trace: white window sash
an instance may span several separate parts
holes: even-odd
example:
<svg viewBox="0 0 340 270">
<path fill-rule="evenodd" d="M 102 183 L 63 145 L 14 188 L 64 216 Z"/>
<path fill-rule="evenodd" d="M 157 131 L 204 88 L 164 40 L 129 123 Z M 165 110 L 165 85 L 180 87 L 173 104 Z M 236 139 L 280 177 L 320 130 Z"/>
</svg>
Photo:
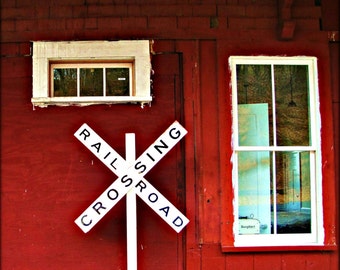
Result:
<svg viewBox="0 0 340 270">
<path fill-rule="evenodd" d="M 231 82 L 232 87 L 233 123 L 232 127 L 233 131 L 233 149 L 232 162 L 233 164 L 232 177 L 234 199 L 233 203 L 234 207 L 234 222 L 233 227 L 235 247 L 250 247 L 273 246 L 300 246 L 323 245 L 324 241 L 323 215 L 322 204 L 322 186 L 321 161 L 320 120 L 317 80 L 317 62 L 315 57 L 294 57 L 246 56 L 234 56 L 230 58 L 229 62 L 232 73 Z M 304 151 L 309 152 L 310 161 L 311 209 L 311 233 L 277 234 L 276 230 L 271 234 L 243 235 L 239 234 L 238 222 L 239 218 L 238 209 L 239 202 L 238 193 L 238 153 L 244 151 L 263 151 L 276 152 L 283 151 L 287 152 L 294 151 Z M 273 77 L 273 67 L 276 65 L 304 65 L 308 66 L 309 91 L 310 119 L 310 130 L 311 142 L 310 146 L 276 146 L 275 140 L 273 146 L 239 146 L 238 135 L 237 89 L 236 65 L 243 65 L 271 65 L 272 73 Z M 275 93 L 272 93 L 273 103 L 275 107 Z M 276 126 L 274 124 L 273 131 L 276 135 Z M 276 205 L 276 196 L 273 196 L 275 205 Z M 273 121 L 275 121 L 275 115 L 273 115 Z M 271 78 L 273 85 L 274 80 Z M 271 88 L 274 89 L 274 84 Z"/>
</svg>

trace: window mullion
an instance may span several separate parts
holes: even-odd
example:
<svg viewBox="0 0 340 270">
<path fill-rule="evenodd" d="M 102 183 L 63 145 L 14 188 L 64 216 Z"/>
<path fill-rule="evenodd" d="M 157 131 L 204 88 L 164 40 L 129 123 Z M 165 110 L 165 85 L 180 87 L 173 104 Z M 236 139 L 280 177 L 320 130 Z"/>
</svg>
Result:
<svg viewBox="0 0 340 270">
<path fill-rule="evenodd" d="M 315 93 L 316 93 L 316 88 L 315 90 L 316 84 L 314 78 L 317 78 L 317 73 L 315 68 L 310 63 L 308 66 L 308 84 L 310 89 L 311 89 L 309 97 L 309 104 L 310 102 L 309 110 L 310 128 L 309 126 L 310 132 L 310 136 L 311 136 L 310 140 L 310 144 L 315 147 L 316 147 L 316 143 L 319 138 L 317 138 L 317 134 L 314 132 L 310 131 L 315 130 L 316 124 L 317 119 L 313 116 L 316 115 L 315 109 L 318 107 L 318 98 Z"/>
<path fill-rule="evenodd" d="M 313 180 L 316 179 L 316 169 L 315 167 L 316 157 L 314 152 L 310 152 L 310 177 L 311 181 L 310 190 L 311 194 L 309 195 L 313 198 L 317 198 L 315 200 L 311 200 L 311 210 L 310 208 L 311 214 L 311 230 L 312 234 L 321 233 L 316 229 L 322 225 L 322 221 L 320 225 L 321 218 L 317 216 L 317 213 L 321 213 L 323 209 L 318 209 L 318 206 L 316 202 L 321 198 L 321 194 L 317 194 L 316 190 L 320 189 L 320 187 L 316 181 Z"/>
<path fill-rule="evenodd" d="M 77 97 L 80 97 L 80 69 L 81 68 L 77 67 Z"/>
<path fill-rule="evenodd" d="M 272 187 L 273 205 L 273 234 L 276 235 L 277 233 L 277 209 L 276 204 L 277 206 L 276 186 L 276 165 L 275 167 L 276 161 L 276 153 L 274 150 L 272 153 L 272 183 L 273 187 Z"/>
<path fill-rule="evenodd" d="M 103 70 L 103 95 L 105 98 L 106 94 L 106 67 L 104 67 Z"/>
<path fill-rule="evenodd" d="M 274 70 L 274 66 L 272 63 L 271 68 L 271 76 L 272 94 L 272 119 L 273 119 L 272 123 L 273 131 L 273 145 L 276 146 L 277 146 L 277 139 L 276 132 L 277 134 L 276 123 L 276 105 L 275 98 L 276 100 L 275 89 L 275 79 Z"/>
<path fill-rule="evenodd" d="M 272 180 L 272 185 L 273 207 L 273 234 L 276 235 L 277 233 L 277 206 L 276 185 L 277 187 L 276 178 L 276 152 L 272 150 L 272 176 L 271 174 Z M 275 81 L 274 66 L 275 65 L 271 64 L 271 84 L 272 92 L 271 90 L 272 96 L 272 124 L 273 133 L 272 135 L 274 148 L 275 147 L 277 146 L 277 138 L 276 133 L 277 135 L 276 122 L 276 104 L 275 99 L 276 101 L 275 88 Z"/>
</svg>

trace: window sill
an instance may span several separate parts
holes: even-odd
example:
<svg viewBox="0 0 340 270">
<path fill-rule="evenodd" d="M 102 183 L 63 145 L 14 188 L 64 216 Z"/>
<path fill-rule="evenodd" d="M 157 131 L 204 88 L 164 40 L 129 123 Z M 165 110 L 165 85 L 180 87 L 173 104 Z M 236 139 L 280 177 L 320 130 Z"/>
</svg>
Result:
<svg viewBox="0 0 340 270">
<path fill-rule="evenodd" d="M 152 100 L 152 96 L 142 97 L 130 96 L 98 97 L 94 97 L 50 97 L 32 98 L 31 101 L 34 106 L 42 107 L 46 107 L 50 105 L 63 106 L 77 105 L 78 106 L 86 106 L 100 104 L 111 104 L 134 103 L 140 103 L 142 107 L 147 104 L 149 104 Z"/>
<path fill-rule="evenodd" d="M 297 246 L 269 246 L 239 247 L 222 245 L 222 252 L 231 252 L 235 253 L 240 252 L 267 252 L 271 251 L 275 252 L 280 251 L 315 251 L 319 250 L 324 251 L 332 251 L 337 250 L 337 246 L 338 245 L 335 244 L 331 245 L 311 245 L 301 246 L 303 245 Z"/>
</svg>

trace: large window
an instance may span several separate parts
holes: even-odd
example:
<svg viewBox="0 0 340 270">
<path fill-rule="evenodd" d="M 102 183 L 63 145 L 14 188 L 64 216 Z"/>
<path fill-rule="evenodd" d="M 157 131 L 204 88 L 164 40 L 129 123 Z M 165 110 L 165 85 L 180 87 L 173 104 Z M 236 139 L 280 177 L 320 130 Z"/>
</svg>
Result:
<svg viewBox="0 0 340 270">
<path fill-rule="evenodd" d="M 49 105 L 79 105 L 129 103 L 139 103 L 143 105 L 150 103 L 152 99 L 150 79 L 151 70 L 150 45 L 148 40 L 138 40 L 134 41 L 83 41 L 61 42 L 33 42 L 33 92 L 32 103 L 36 106 L 45 107 Z"/>
<path fill-rule="evenodd" d="M 321 172 L 320 127 L 316 59 L 312 57 L 260 57 L 230 57 L 230 63 L 232 74 L 233 138 L 233 161 L 234 213 L 234 222 L 233 227 L 235 246 L 283 246 L 306 245 L 322 245 L 324 239 L 321 191 L 322 183 Z"/>
</svg>

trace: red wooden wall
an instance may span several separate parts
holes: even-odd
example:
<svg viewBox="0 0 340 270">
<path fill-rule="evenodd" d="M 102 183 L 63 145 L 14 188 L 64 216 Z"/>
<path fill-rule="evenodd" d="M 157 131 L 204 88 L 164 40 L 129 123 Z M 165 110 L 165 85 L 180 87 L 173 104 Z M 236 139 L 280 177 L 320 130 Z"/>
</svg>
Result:
<svg viewBox="0 0 340 270">
<path fill-rule="evenodd" d="M 222 223 L 231 201 L 221 195 L 225 180 L 230 173 L 230 129 L 231 125 L 228 59 L 229 55 L 311 55 L 319 58 L 319 84 L 323 101 L 321 110 L 324 119 L 335 119 L 323 123 L 327 138 L 332 138 L 325 142 L 328 163 L 325 170 L 330 201 L 326 202 L 327 224 L 336 225 L 326 231 L 337 231 L 339 227 L 338 217 L 333 214 L 339 204 L 339 159 L 339 62 L 338 14 L 334 13 L 339 1 L 322 1 L 323 7 L 316 5 L 314 0 L 293 1 L 249 0 L 163 0 L 47 0 L 1 0 L 1 263 L 2 269 L 126 269 L 125 202 L 120 203 L 88 234 L 83 234 L 72 221 L 107 187 L 114 176 L 73 137 L 73 133 L 85 121 L 124 156 L 124 133 L 136 132 L 137 156 L 175 119 L 179 120 L 189 132 L 184 141 L 146 176 L 172 202 L 188 216 L 190 222 L 186 229 L 178 235 L 170 228 L 139 199 L 138 204 L 138 239 L 139 269 L 233 269 L 338 269 L 339 255 L 337 250 L 323 251 L 226 253 L 221 251 L 221 242 L 226 232 Z M 151 107 L 141 108 L 137 105 L 115 105 L 109 106 L 33 108 L 30 102 L 32 90 L 32 69 L 31 40 L 116 40 L 120 39 L 155 39 L 153 63 L 155 71 L 154 100 Z M 293 3 L 284 13 L 280 12 L 281 4 Z M 294 21 L 294 30 L 285 24 L 284 19 Z"/>
</svg>

